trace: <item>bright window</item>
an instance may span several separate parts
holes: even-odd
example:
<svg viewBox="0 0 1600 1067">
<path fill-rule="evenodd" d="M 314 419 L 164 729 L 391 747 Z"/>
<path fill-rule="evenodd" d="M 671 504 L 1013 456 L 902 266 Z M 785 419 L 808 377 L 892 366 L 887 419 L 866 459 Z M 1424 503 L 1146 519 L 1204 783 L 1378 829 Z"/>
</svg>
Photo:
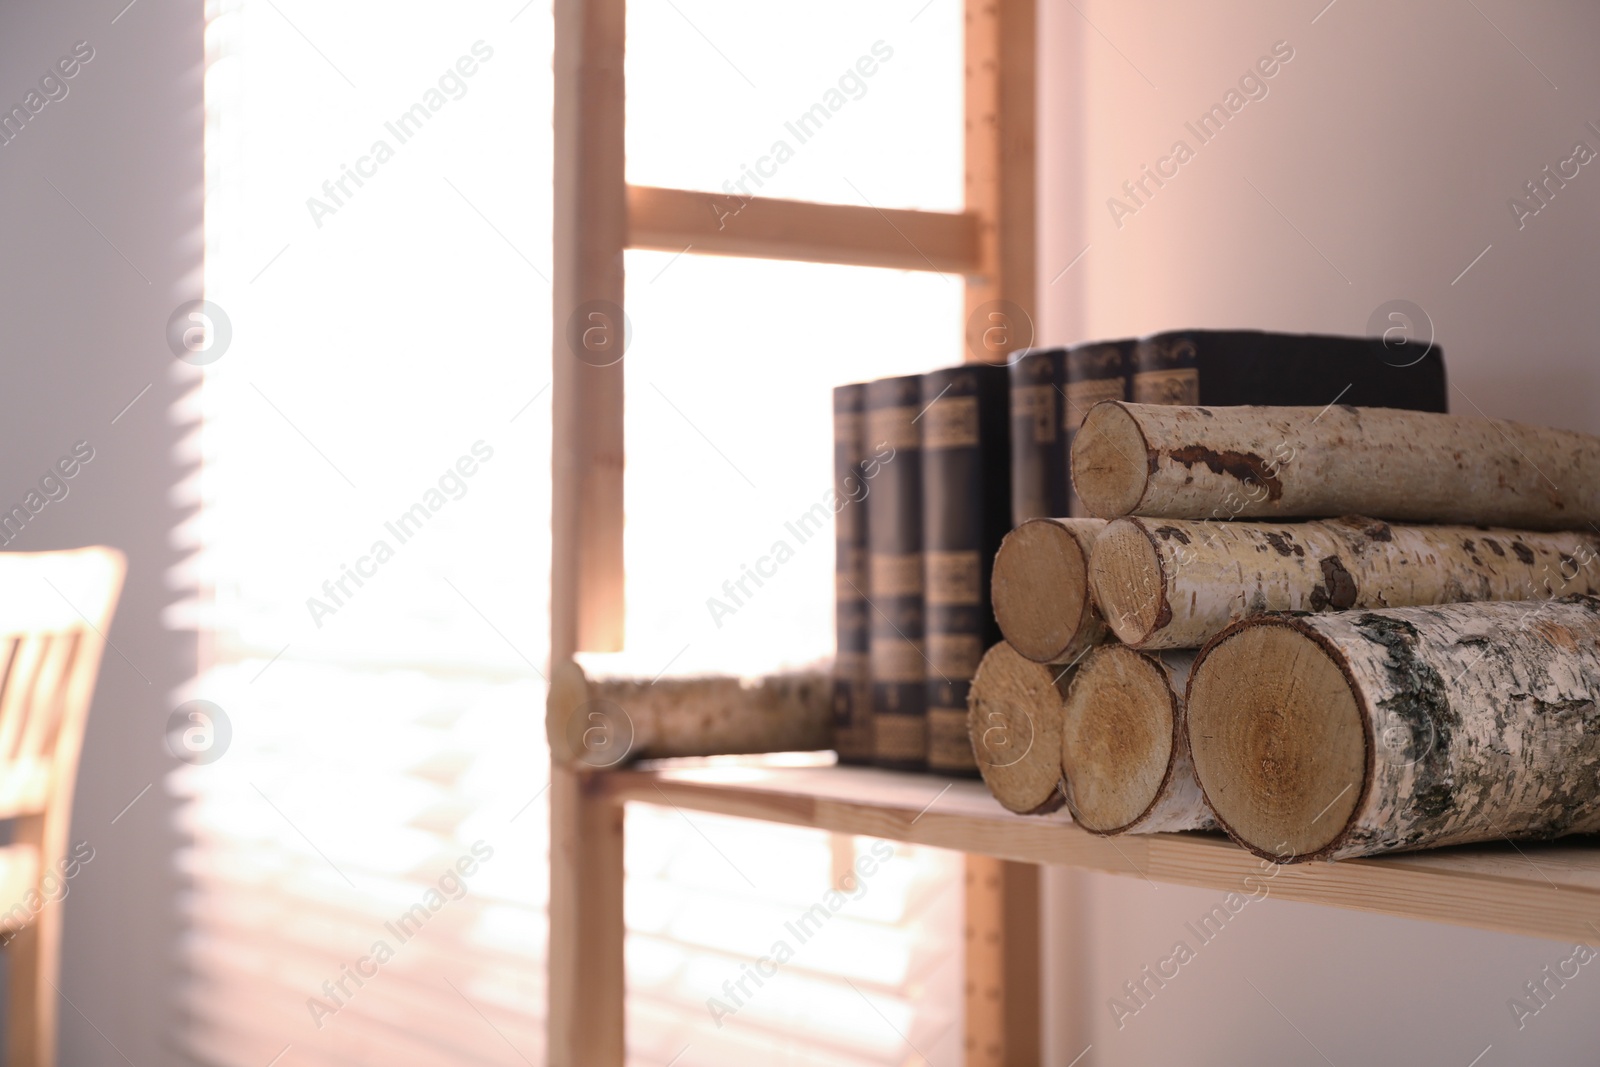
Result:
<svg viewBox="0 0 1600 1067">
<path fill-rule="evenodd" d="M 208 31 L 206 294 L 231 320 L 231 345 L 204 370 L 202 512 L 178 536 L 202 544 L 212 664 L 189 695 L 221 706 L 232 734 L 225 752 L 173 775 L 189 833 L 184 1047 L 218 1065 L 542 1063 L 547 853 L 542 675 L 548 658 L 551 17 L 545 4 L 306 3 L 302 0 L 219 0 Z M 751 609 L 715 628 L 703 600 L 829 486 L 829 387 L 958 359 L 959 282 L 937 276 L 630 252 L 628 297 L 635 342 L 627 358 L 629 653 L 649 670 L 753 672 L 830 653 L 832 543 L 802 554 Z M 718 1063 L 904 1063 L 919 1050 L 941 1064 L 959 1060 L 959 860 L 903 845 L 840 925 L 733 1018 L 714 1020 L 705 1001 L 771 944 L 771 931 L 826 890 L 834 867 L 875 842 L 636 807 L 629 812 L 630 1053 L 641 1062 Z M 680 149 L 748 131 L 826 88 L 877 39 L 893 40 L 894 55 L 794 169 L 786 195 L 847 200 L 819 183 L 844 153 L 852 180 L 877 202 L 950 207 L 960 188 L 954 132 L 905 124 L 931 64 L 959 61 L 954 5 L 938 0 L 894 37 L 890 16 L 812 12 L 806 21 L 839 31 L 810 67 L 746 55 L 770 90 L 736 119 L 655 125 L 636 111 L 629 139 L 634 180 L 704 185 L 669 156 L 721 171 L 723 158 Z M 683 3 L 699 30 L 737 50 L 768 16 Z M 689 90 L 670 49 L 636 48 L 629 66 L 635 82 Z M 908 138 L 919 138 L 951 167 L 900 166 Z M 707 839 L 738 852 L 756 887 L 727 870 Z M 903 118 L 882 141 L 869 134 L 878 106 Z M 673 11 L 635 3 L 635 33 Z"/>
</svg>

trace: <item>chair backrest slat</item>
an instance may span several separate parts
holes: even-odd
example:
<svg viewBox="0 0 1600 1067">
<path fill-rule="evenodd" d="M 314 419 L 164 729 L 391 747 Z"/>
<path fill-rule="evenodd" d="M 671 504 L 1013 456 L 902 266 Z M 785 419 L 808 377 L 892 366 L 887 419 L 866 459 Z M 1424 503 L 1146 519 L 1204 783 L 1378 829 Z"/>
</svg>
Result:
<svg viewBox="0 0 1600 1067">
<path fill-rule="evenodd" d="M 19 652 L 23 644 L 23 638 L 16 635 L 0 635 L 0 660 L 4 661 L 0 668 L 0 754 L 8 753 L 20 726 L 20 716 L 6 715 L 2 711 L 8 698 L 7 694 L 11 689 L 12 678 L 17 666 Z"/>
<path fill-rule="evenodd" d="M 39 813 L 49 804 L 69 803 L 84 727 L 104 644 L 104 638 L 121 586 L 125 563 L 120 553 L 103 547 L 44 553 L 0 553 L 0 735 L 0 819 Z"/>
<path fill-rule="evenodd" d="M 83 631 L 77 630 L 47 637 L 49 644 L 37 673 L 25 725 L 11 758 L 23 763 L 47 759 L 54 747 L 66 709 L 76 656 L 82 645 Z"/>
<path fill-rule="evenodd" d="M 4 690 L 0 692 L 0 759 L 8 762 L 14 759 L 18 740 L 24 731 L 33 709 L 33 699 L 51 637 L 48 633 L 19 635 L 16 639 L 16 650 L 7 673 Z"/>
<path fill-rule="evenodd" d="M 37 882 L 19 900 L 0 901 L 0 925 L 7 956 L 5 1023 L 5 1063 L 26 1067 L 56 1067 L 63 907 L 30 907 L 28 900 L 56 899 L 58 872 L 66 872 L 74 788 L 85 725 L 106 638 L 125 572 L 124 556 L 111 548 L 87 548 L 60 552 L 0 554 L 0 758 L 0 818 L 13 819 L 7 852 L 17 863 L 30 862 Z"/>
</svg>

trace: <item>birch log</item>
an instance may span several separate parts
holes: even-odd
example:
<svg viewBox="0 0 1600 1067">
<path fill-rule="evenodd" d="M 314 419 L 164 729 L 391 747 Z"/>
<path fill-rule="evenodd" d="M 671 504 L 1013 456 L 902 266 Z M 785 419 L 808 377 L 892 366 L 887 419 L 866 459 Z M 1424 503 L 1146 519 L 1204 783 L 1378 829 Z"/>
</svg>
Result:
<svg viewBox="0 0 1600 1067">
<path fill-rule="evenodd" d="M 1114 644 L 1098 647 L 1087 655 L 1073 678 L 1064 706 L 1061 757 L 1066 783 L 1066 800 L 1075 822 L 1094 833 L 1106 835 L 1217 828 L 1194 774 L 1184 723 L 1183 690 L 1195 655 L 1191 652 L 1148 654 Z"/>
<path fill-rule="evenodd" d="M 648 679 L 589 678 L 576 662 L 559 663 L 552 672 L 547 699 L 547 735 L 553 760 L 562 764 L 604 768 L 639 759 L 828 749 L 833 746 L 832 678 L 825 671 L 772 675 L 753 681 L 727 676 Z"/>
<path fill-rule="evenodd" d="M 991 588 L 992 605 L 1001 633 L 1014 650 L 1029 659 L 1041 663 L 1067 663 L 1106 636 L 1106 628 L 1090 596 L 1088 572 L 1092 546 L 1106 522 L 1090 518 L 1035 518 L 1019 525 L 1003 538 L 994 560 Z"/>
<path fill-rule="evenodd" d="M 1466 526 L 1391 526 L 1373 519 L 1353 518 L 1280 524 L 1123 518 L 1110 523 L 1096 542 L 1088 573 L 1094 597 L 1117 639 L 1137 649 L 1197 648 L 1234 621 L 1263 612 L 1303 612 L 1413 606 L 1474 601 L 1544 599 L 1573 593 L 1600 593 L 1600 535 L 1590 532 L 1534 532 Z"/>
<path fill-rule="evenodd" d="M 994 797 L 1008 810 L 1021 814 L 1045 814 L 1059 809 L 1065 801 L 1060 782 L 1061 723 L 1064 683 L 1058 679 L 1068 669 L 1032 662 L 1001 641 L 986 652 L 971 683 L 968 701 L 968 731 L 979 770 Z"/>
<path fill-rule="evenodd" d="M 1478 523 L 1528 529 L 1575 529 L 1600 520 L 1600 437 L 1485 418 L 1373 408 L 1225 407 L 1174 407 L 1106 401 L 1090 410 L 1074 442 L 1071 463 L 1076 492 L 1093 514 L 1108 518 L 1126 515 L 1179 518 L 1321 517 L 1352 514 L 1407 521 Z"/>
<path fill-rule="evenodd" d="M 1600 832 L 1600 599 L 1578 596 L 1555 601 L 1463 604 L 1290 617 L 1258 616 L 1228 628 L 1201 651 L 1188 686 L 1188 728 L 1198 780 L 1221 825 L 1238 841 L 1261 856 L 1286 861 L 1342 858 L 1424 847 Z"/>
</svg>

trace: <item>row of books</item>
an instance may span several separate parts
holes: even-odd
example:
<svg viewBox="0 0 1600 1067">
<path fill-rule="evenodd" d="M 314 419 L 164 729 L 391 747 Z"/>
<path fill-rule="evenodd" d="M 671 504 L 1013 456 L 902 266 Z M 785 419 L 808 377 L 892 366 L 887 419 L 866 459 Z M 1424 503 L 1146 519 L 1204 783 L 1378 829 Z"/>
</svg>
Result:
<svg viewBox="0 0 1600 1067">
<path fill-rule="evenodd" d="M 1408 341 L 1243 331 L 1183 330 L 1130 339 L 1022 351 L 1004 365 L 974 364 L 835 388 L 836 602 L 835 728 L 840 761 L 953 774 L 977 774 L 966 723 L 969 683 L 984 652 L 1001 638 L 990 605 L 990 568 L 1001 539 L 1017 523 L 1033 518 L 1082 514 L 1071 490 L 1068 460 L 1073 435 L 1090 407 L 1104 399 L 1161 404 L 1330 406 L 1335 403 L 1444 412 L 1447 406 L 1443 355 L 1437 346 Z"/>
</svg>

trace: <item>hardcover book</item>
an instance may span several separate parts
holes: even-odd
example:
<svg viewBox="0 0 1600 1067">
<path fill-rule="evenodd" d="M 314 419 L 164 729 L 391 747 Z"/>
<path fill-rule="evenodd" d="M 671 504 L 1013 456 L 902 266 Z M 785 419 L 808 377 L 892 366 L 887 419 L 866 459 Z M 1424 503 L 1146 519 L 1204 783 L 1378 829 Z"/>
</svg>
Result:
<svg viewBox="0 0 1600 1067">
<path fill-rule="evenodd" d="M 870 696 L 869 639 L 867 505 L 863 495 L 870 492 L 862 470 L 869 456 L 866 420 L 866 384 L 837 386 L 833 392 L 834 448 L 834 486 L 840 505 L 835 514 L 836 556 L 836 652 L 833 683 L 835 745 L 840 763 L 871 763 L 874 755 Z"/>
<path fill-rule="evenodd" d="M 922 527 L 927 665 L 928 767 L 939 773 L 977 775 L 977 767 L 967 731 L 967 696 L 983 652 L 1001 638 L 991 607 L 990 580 L 994 556 L 1011 523 L 1009 368 L 1001 365 L 968 364 L 923 375 L 920 422 L 922 454 Z"/>
<path fill-rule="evenodd" d="M 1061 435 L 1062 370 L 1065 348 L 1037 348 L 1025 350 L 1012 357 L 1009 367 L 1012 524 L 1017 525 L 1031 518 L 1067 515 L 1069 482 L 1065 466 L 1066 455 Z"/>
<path fill-rule="evenodd" d="M 927 757 L 926 676 L 923 586 L 921 432 L 918 420 L 922 407 L 921 375 L 912 375 L 874 381 L 866 386 L 867 445 L 875 453 L 892 452 L 873 480 L 867 498 L 869 657 L 875 762 L 887 768 L 925 770 Z"/>
<path fill-rule="evenodd" d="M 1242 330 L 1175 330 L 1140 338 L 1133 350 L 1130 400 L 1140 403 L 1223 406 L 1239 405 L 1322 406 L 1334 403 L 1440 412 L 1447 411 L 1447 385 L 1442 351 L 1437 344 L 1358 337 L 1291 334 Z"/>
<path fill-rule="evenodd" d="M 1133 372 L 1132 363 L 1136 345 L 1132 340 L 1079 343 L 1065 350 L 1062 359 L 1062 445 L 1060 454 L 1063 510 L 1047 517 L 1086 516 L 1086 512 L 1078 502 L 1071 486 L 1069 457 L 1072 442 L 1088 410 L 1103 400 L 1124 400 L 1130 398 L 1130 377 Z"/>
</svg>

